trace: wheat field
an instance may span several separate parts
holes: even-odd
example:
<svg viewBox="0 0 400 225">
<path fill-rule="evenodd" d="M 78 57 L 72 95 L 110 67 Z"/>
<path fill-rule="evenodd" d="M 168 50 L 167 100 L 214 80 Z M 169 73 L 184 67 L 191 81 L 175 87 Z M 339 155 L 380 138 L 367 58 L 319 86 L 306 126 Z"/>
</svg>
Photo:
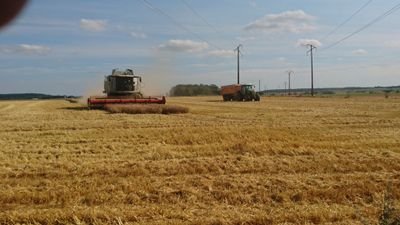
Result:
<svg viewBox="0 0 400 225">
<path fill-rule="evenodd" d="M 167 98 L 168 103 L 190 108 L 189 114 L 163 115 L 142 115 L 114 114 L 99 110 L 88 110 L 83 106 L 59 100 L 43 101 L 0 101 L 0 224 L 203 224 L 207 225 L 314 224 L 376 224 L 382 209 L 383 196 L 390 186 L 395 206 L 400 209 L 400 98 L 375 97 L 329 98 L 269 97 L 257 102 L 222 102 L 220 97 Z"/>
</svg>

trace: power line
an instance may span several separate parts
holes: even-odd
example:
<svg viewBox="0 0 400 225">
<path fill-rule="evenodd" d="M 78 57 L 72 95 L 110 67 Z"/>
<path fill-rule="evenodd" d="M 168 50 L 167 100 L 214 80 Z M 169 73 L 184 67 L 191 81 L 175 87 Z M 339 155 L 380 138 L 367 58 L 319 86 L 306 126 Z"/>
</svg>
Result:
<svg viewBox="0 0 400 225">
<path fill-rule="evenodd" d="M 198 39 L 207 43 L 211 46 L 219 50 L 223 49 L 221 48 L 207 40 L 202 37 L 196 33 L 192 31 L 177 21 L 172 17 L 159 8 L 158 8 L 151 3 L 147 0 L 142 0 L 145 6 L 157 13 L 165 17 L 178 27 L 182 29 L 196 37 Z"/>
<path fill-rule="evenodd" d="M 334 33 L 339 29 L 350 21 L 365 8 L 374 0 L 370 0 L 368 1 L 360 8 L 356 11 L 348 18 L 336 27 L 322 38 L 320 39 L 324 40 L 328 38 L 328 37 Z"/>
<path fill-rule="evenodd" d="M 195 15 L 202 20 L 202 22 L 208 26 L 216 33 L 221 37 L 223 38 L 223 36 L 221 32 L 221 30 L 217 29 L 216 26 L 213 25 L 203 16 L 193 7 L 185 0 L 181 0 L 186 7 Z"/>
<path fill-rule="evenodd" d="M 191 10 L 192 13 L 202 20 L 202 21 L 216 32 L 219 33 L 219 30 L 217 29 L 211 24 L 202 16 L 185 0 L 181 0 L 181 2 L 183 2 L 187 8 Z"/>
<path fill-rule="evenodd" d="M 353 32 L 349 34 L 343 38 L 324 48 L 322 48 L 322 50 L 326 50 L 331 48 L 350 38 L 355 35 L 371 26 L 376 23 L 390 15 L 400 9 L 400 3 L 398 4 L 397 4 L 389 10 L 384 13 L 373 20 L 362 27 Z"/>
</svg>

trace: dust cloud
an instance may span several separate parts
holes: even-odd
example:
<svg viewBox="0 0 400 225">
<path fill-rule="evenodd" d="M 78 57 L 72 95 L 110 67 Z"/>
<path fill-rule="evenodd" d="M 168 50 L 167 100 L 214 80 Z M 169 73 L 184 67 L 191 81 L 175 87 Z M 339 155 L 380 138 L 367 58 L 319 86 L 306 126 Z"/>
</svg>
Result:
<svg viewBox="0 0 400 225">
<path fill-rule="evenodd" d="M 91 96 L 99 96 L 103 95 L 104 85 L 104 76 L 107 74 L 103 74 L 97 73 L 97 74 L 85 82 L 87 82 L 85 86 L 86 87 L 82 95 L 82 98 L 79 99 L 79 103 L 83 104 L 87 104 L 87 99 Z"/>
<path fill-rule="evenodd" d="M 174 65 L 175 57 L 173 53 L 161 51 L 155 51 L 152 64 L 151 64 L 144 70 L 143 74 L 139 74 L 142 78 L 142 91 L 145 96 L 160 96 L 167 95 L 170 89 L 175 83 L 174 79 L 177 73 Z"/>
</svg>

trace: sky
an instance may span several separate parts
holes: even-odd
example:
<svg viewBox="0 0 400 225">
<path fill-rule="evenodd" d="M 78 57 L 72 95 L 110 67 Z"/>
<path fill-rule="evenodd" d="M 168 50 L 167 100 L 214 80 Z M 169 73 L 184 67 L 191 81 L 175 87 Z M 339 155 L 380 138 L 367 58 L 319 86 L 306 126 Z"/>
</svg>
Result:
<svg viewBox="0 0 400 225">
<path fill-rule="evenodd" d="M 164 94 L 175 84 L 208 84 L 225 85 L 236 83 L 236 55 L 233 49 L 242 44 L 240 62 L 241 83 L 261 84 L 260 90 L 284 88 L 288 78 L 287 71 L 294 71 L 291 80 L 292 88 L 310 88 L 310 57 L 307 53 L 307 44 L 311 43 L 317 47 L 314 56 L 314 84 L 315 88 L 361 86 L 383 86 L 400 85 L 400 9 L 337 45 L 327 48 L 377 18 L 400 2 L 393 0 L 224 0 L 116 0 L 68 0 L 31 0 L 18 18 L 6 27 L 0 29 L 0 93 L 24 93 L 29 92 L 68 95 L 83 95 L 102 92 L 103 76 L 110 74 L 113 68 L 130 68 L 143 77 L 143 92 L 149 95 Z M 363 9 L 337 30 L 336 28 L 361 8 Z"/>
</svg>

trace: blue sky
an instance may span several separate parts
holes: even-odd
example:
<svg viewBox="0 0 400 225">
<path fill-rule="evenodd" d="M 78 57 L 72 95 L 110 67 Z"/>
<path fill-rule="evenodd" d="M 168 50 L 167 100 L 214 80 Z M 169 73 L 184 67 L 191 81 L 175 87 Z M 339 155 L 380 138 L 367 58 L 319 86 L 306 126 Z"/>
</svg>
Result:
<svg viewBox="0 0 400 225">
<path fill-rule="evenodd" d="M 239 44 L 243 45 L 241 61 L 241 82 L 258 84 L 261 79 L 261 89 L 283 88 L 287 77 L 286 70 L 295 71 L 292 81 L 293 88 L 310 87 L 310 63 L 304 46 L 298 45 L 301 39 L 318 41 L 322 44 L 315 54 L 315 87 L 326 87 L 400 85 L 400 29 L 400 10 L 331 49 L 323 49 L 359 28 L 400 2 L 392 0 L 374 0 L 348 23 L 325 39 L 326 35 L 368 1 L 364 0 L 284 0 L 280 1 L 242 0 L 172 0 L 168 1 L 148 0 L 150 5 L 141 0 L 89 0 L 85 1 L 33 0 L 12 24 L 0 30 L 0 93 L 33 92 L 82 95 L 102 92 L 103 77 L 114 68 L 132 68 L 143 77 L 145 94 L 164 94 L 174 84 L 197 83 L 222 85 L 236 82 L 236 61 L 233 49 Z M 158 8 L 169 16 L 155 12 Z"/>
</svg>

